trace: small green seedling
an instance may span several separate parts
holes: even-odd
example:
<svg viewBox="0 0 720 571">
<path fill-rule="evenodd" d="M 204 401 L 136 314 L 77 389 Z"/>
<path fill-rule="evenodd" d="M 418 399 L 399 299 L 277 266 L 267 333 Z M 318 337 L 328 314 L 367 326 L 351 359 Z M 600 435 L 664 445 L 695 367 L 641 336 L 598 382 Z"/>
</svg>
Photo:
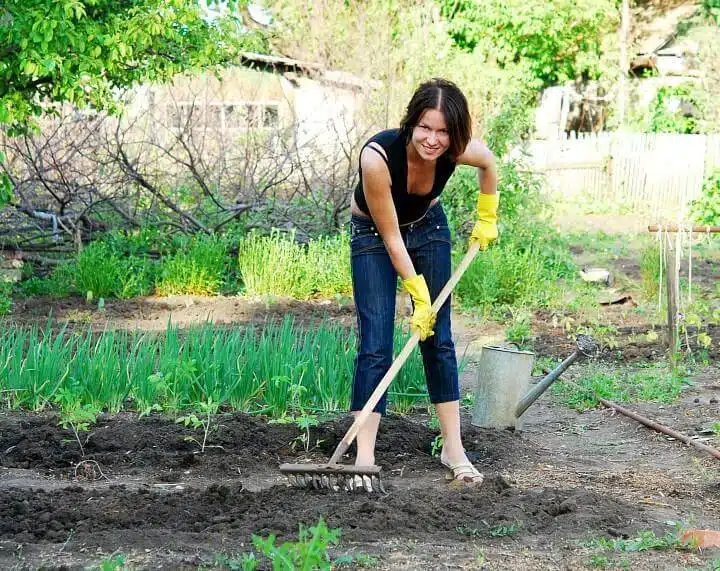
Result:
<svg viewBox="0 0 720 571">
<path fill-rule="evenodd" d="M 189 436 L 184 438 L 188 441 L 194 442 L 200 446 L 200 452 L 204 453 L 207 446 L 208 435 L 212 426 L 212 418 L 217 412 L 219 404 L 210 397 L 207 401 L 201 402 L 197 405 L 204 416 L 201 418 L 194 413 L 184 416 L 179 417 L 175 422 L 184 424 L 187 428 L 189 426 L 195 429 L 203 429 L 204 435 L 201 443 L 193 437 Z"/>
</svg>

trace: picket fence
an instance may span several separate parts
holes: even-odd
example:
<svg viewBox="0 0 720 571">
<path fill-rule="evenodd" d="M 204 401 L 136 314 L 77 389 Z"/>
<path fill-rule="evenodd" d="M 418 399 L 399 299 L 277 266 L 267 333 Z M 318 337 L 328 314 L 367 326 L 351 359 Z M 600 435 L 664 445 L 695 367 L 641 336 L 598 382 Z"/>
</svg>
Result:
<svg viewBox="0 0 720 571">
<path fill-rule="evenodd" d="M 691 135 L 602 132 L 574 135 L 566 139 L 531 141 L 526 149 L 528 162 L 532 170 L 544 174 L 548 190 L 559 198 L 571 201 L 596 201 L 613 204 L 653 218 L 684 219 L 689 203 L 700 195 L 705 177 L 720 166 L 720 134 L 706 135 Z"/>
</svg>

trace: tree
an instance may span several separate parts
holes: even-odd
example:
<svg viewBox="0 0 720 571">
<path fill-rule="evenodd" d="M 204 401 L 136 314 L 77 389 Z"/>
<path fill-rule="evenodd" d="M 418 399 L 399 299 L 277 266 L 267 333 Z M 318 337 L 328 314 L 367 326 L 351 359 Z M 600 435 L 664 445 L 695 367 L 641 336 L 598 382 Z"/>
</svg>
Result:
<svg viewBox="0 0 720 571">
<path fill-rule="evenodd" d="M 450 33 L 457 47 L 477 53 L 495 61 L 502 66 L 524 62 L 530 67 L 539 88 L 580 77 L 597 79 L 602 73 L 603 40 L 614 36 L 619 14 L 615 0 L 490 0 L 481 2 L 477 0 L 438 0 L 442 15 L 450 21 Z"/>
<path fill-rule="evenodd" d="M 0 10 L 0 124 L 10 137 L 36 128 L 35 118 L 45 112 L 52 112 L 54 104 L 69 103 L 77 107 L 91 106 L 99 110 L 113 111 L 116 105 L 115 93 L 142 82 L 162 82 L 179 73 L 232 61 L 240 50 L 264 50 L 264 41 L 260 33 L 244 30 L 238 11 L 248 0 L 207 0 L 218 9 L 213 12 L 200 0 L 4 0 Z M 10 184 L 5 176 L 0 182 L 0 205 L 10 199 Z"/>
</svg>

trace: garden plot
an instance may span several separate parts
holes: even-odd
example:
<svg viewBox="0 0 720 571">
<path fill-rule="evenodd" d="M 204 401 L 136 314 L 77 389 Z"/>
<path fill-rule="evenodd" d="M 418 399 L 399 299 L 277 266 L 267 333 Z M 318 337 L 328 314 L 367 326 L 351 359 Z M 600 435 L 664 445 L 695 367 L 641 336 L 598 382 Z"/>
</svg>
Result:
<svg viewBox="0 0 720 571">
<path fill-rule="evenodd" d="M 163 412 L 150 409 L 145 416 L 123 411 L 138 404 L 127 390 L 116 414 L 101 414 L 83 428 L 81 415 L 68 424 L 68 411 L 56 406 L 35 414 L 5 411 L 0 416 L 0 568 L 81 568 L 99 564 L 118 568 L 223 569 L 241 568 L 242 557 L 253 551 L 252 536 L 297 539 L 300 523 L 311 527 L 320 521 L 341 532 L 339 542 L 327 552 L 337 567 L 397 569 L 475 568 L 504 569 L 592 568 L 616 565 L 637 569 L 676 568 L 715 569 L 720 553 L 682 548 L 675 539 L 676 525 L 718 529 L 720 525 L 720 474 L 716 461 L 599 408 L 580 412 L 564 406 L 567 395 L 556 391 L 529 408 L 522 433 L 485 430 L 470 425 L 471 398 L 464 399 L 464 440 L 472 459 L 488 477 L 482 487 L 466 488 L 447 483 L 432 446 L 438 433 L 421 402 L 412 367 L 403 387 L 393 398 L 404 415 L 390 414 L 380 429 L 377 460 L 385 472 L 387 495 L 290 489 L 277 470 L 279 463 L 327 459 L 349 425 L 348 418 L 324 418 L 322 411 L 304 401 L 286 402 L 287 414 L 238 412 L 240 399 L 232 407 L 222 401 L 206 423 L 200 410 L 169 410 L 170 392 L 160 393 Z M 710 403 L 720 376 L 711 368 L 684 388 L 673 404 L 645 403 L 637 409 L 684 432 L 708 438 L 701 429 L 720 416 L 720 405 Z M 210 354 L 218 364 L 224 344 L 242 344 L 241 330 L 226 328 L 215 331 L 198 329 L 145 336 L 143 351 L 116 332 L 114 342 L 135 352 L 115 354 L 106 347 L 106 365 L 117 355 L 128 357 L 173 346 L 167 338 L 197 335 L 195 346 L 215 347 L 193 357 L 197 364 Z M 547 328 L 547 349 L 538 349 L 538 357 L 564 356 L 566 334 L 562 328 Z M 187 379 L 187 401 L 202 402 L 214 384 L 197 385 L 203 366 Z M 458 316 L 458 335 L 465 341 L 487 336 L 487 331 Z M 281 340 L 283 324 L 254 306 L 251 322 L 272 324 Z M 475 364 L 469 358 L 461 375 L 465 393 L 472 392 Z M 82 347 L 88 322 L 64 334 Z M 56 340 L 57 327 L 28 345 Z M 298 315 L 309 316 L 317 307 L 296 304 Z M 77 399 L 81 406 L 92 402 L 96 387 Z M 283 358 L 295 366 L 308 358 L 289 353 Z M 573 367 L 567 374 L 577 380 L 589 365 Z M 289 394 L 310 396 L 309 389 Z M 340 400 L 334 406 L 341 409 L 347 404 Z"/>
</svg>

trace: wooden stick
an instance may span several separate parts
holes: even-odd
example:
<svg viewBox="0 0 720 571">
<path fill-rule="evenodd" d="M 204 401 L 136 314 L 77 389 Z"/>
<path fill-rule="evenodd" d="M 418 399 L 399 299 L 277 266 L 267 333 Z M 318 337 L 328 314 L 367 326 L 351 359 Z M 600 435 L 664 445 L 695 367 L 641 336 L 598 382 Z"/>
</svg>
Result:
<svg viewBox="0 0 720 571">
<path fill-rule="evenodd" d="M 648 225 L 648 232 L 657 232 L 662 231 L 667 232 L 690 231 L 697 233 L 720 233 L 720 226 L 695 225 L 691 227 L 687 226 L 672 224 L 666 226 L 653 224 L 655 225 Z"/>
<path fill-rule="evenodd" d="M 674 244 L 669 240 L 664 250 L 665 257 L 667 300 L 668 345 L 671 360 L 675 362 L 679 348 L 678 310 L 680 297 L 679 292 L 679 268 L 677 262 L 677 253 L 678 244 L 676 239 Z"/>
<path fill-rule="evenodd" d="M 598 397 L 598 399 L 603 405 L 616 411 L 640 423 L 649 428 L 667 435 L 680 441 L 693 446 L 710 454 L 717 459 L 720 459 L 720 451 L 714 448 L 658 423 L 652 421 L 613 402 Z"/>
</svg>

